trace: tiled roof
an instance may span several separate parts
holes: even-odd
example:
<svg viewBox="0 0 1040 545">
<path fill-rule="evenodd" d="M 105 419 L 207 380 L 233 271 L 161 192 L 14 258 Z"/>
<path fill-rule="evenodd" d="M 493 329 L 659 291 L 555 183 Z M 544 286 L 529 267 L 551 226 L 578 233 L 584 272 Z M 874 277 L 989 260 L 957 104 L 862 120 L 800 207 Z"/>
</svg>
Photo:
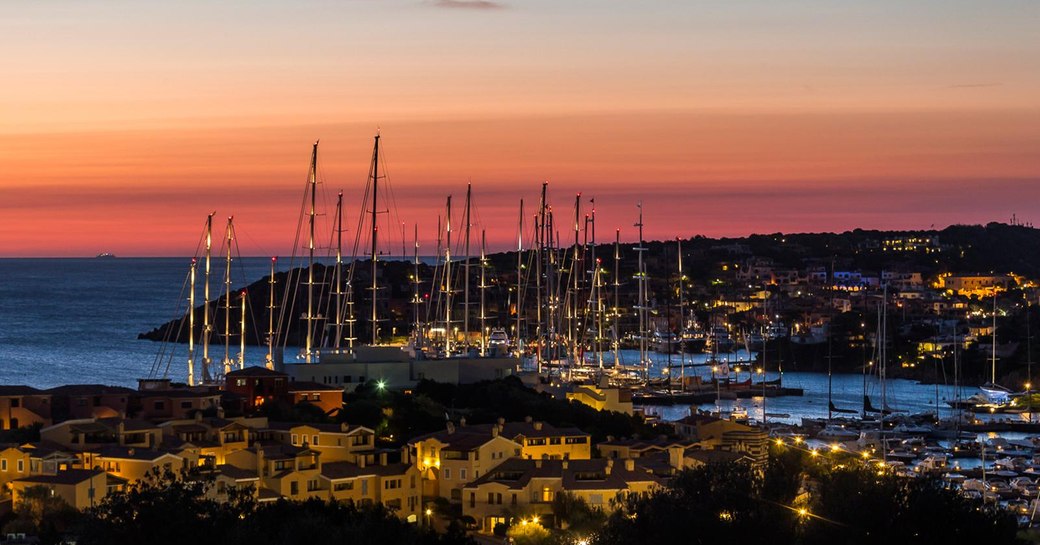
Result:
<svg viewBox="0 0 1040 545">
<path fill-rule="evenodd" d="M 121 446 L 107 446 L 100 448 L 97 452 L 98 456 L 104 458 L 121 459 L 143 461 L 153 461 L 169 454 L 168 452 L 158 450 Z"/>
<path fill-rule="evenodd" d="M 412 444 L 427 439 L 434 438 L 443 443 L 451 444 L 452 448 L 461 449 L 463 444 L 468 445 L 470 450 L 487 442 L 493 435 L 493 428 L 499 424 L 480 424 L 476 425 L 457 426 L 450 434 L 447 429 L 417 437 L 411 440 Z M 498 435 L 514 441 L 519 437 L 534 438 L 557 437 L 588 437 L 589 434 L 577 428 L 571 427 L 558 428 L 547 423 L 531 422 L 508 422 L 501 426 Z M 478 443 L 474 436 L 484 438 Z"/>
<path fill-rule="evenodd" d="M 54 475 L 39 475 L 22 478 L 15 482 L 22 482 L 40 484 L 66 484 L 70 485 L 77 484 L 95 476 L 105 474 L 102 470 L 71 469 L 59 472 Z"/>
<path fill-rule="evenodd" d="M 616 461 L 605 459 L 575 460 L 538 460 L 515 458 L 510 458 L 465 487 L 473 488 L 486 483 L 500 483 L 511 489 L 523 489 L 533 479 L 559 479 L 564 490 L 620 490 L 627 489 L 631 483 L 663 483 L 661 479 L 637 465 L 633 471 L 625 469 L 624 461 Z M 606 471 L 609 463 L 610 471 Z"/>
<path fill-rule="evenodd" d="M 319 383 L 311 381 L 294 381 L 288 384 L 288 392 L 312 392 L 317 391 L 321 392 L 328 391 L 338 391 L 342 392 L 344 388 Z"/>
<path fill-rule="evenodd" d="M 55 387 L 45 390 L 45 392 L 54 395 L 66 395 L 85 396 L 100 395 L 123 394 L 129 395 L 138 393 L 138 391 L 133 389 L 119 386 L 111 386 L 100 384 L 73 384 Z"/>
<path fill-rule="evenodd" d="M 0 387 L 0 397 L 11 396 L 37 395 L 45 393 L 45 392 L 29 386 L 23 385 L 5 385 Z"/>
<path fill-rule="evenodd" d="M 369 429 L 362 426 L 356 425 L 347 425 L 345 431 L 342 424 L 322 423 L 277 422 L 269 422 L 267 429 L 279 431 L 290 431 L 291 429 L 305 426 L 313 428 L 325 433 L 340 433 L 351 434 L 363 429 Z"/>
<path fill-rule="evenodd" d="M 225 378 L 254 377 L 281 377 L 285 378 L 289 375 L 258 366 L 251 366 L 239 370 L 235 370 L 225 374 Z"/>
<path fill-rule="evenodd" d="M 225 464 L 216 466 L 217 471 L 237 481 L 248 480 L 257 480 L 258 478 L 257 472 L 252 470 L 244 469 L 232 465 Z"/>
</svg>

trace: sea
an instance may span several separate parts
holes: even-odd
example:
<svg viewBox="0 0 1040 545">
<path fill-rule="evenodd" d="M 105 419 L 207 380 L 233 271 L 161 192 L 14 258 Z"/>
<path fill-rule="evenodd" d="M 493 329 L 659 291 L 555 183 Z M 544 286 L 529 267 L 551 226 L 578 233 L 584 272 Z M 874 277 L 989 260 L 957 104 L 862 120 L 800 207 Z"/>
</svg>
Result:
<svg viewBox="0 0 1040 545">
<path fill-rule="evenodd" d="M 178 382 L 186 379 L 187 345 L 170 345 L 136 338 L 141 334 L 183 314 L 187 303 L 187 289 L 191 258 L 56 258 L 52 259 L 0 259 L 0 385 L 25 385 L 42 388 L 66 384 L 100 384 L 136 387 L 139 378 L 169 377 Z M 796 422 L 804 417 L 827 417 L 828 382 L 836 407 L 853 410 L 861 409 L 864 391 L 877 407 L 881 405 L 879 380 L 857 374 L 827 374 L 784 371 L 783 386 L 804 389 L 804 395 L 764 399 L 760 397 L 718 402 L 723 411 L 744 408 L 753 420 L 760 420 L 764 411 L 767 420 Z M 892 409 L 914 413 L 934 412 L 937 406 L 942 416 L 949 414 L 948 400 L 978 393 L 977 388 L 960 388 L 958 393 L 951 384 L 933 385 L 898 379 L 886 381 L 887 402 Z M 263 277 L 270 272 L 271 259 L 243 257 L 232 261 L 232 289 L 238 289 Z M 684 417 L 690 410 L 686 405 L 647 408 L 667 421 Z M 246 365 L 262 365 L 266 351 L 257 347 L 246 347 Z M 661 376 L 669 364 L 668 355 L 654 353 L 652 375 Z M 214 269 L 214 291 L 222 289 L 223 263 Z M 777 367 L 767 362 L 764 378 L 772 381 L 780 377 Z M 710 379 L 709 366 L 689 367 L 686 374 L 696 373 Z M 623 363 L 637 363 L 638 352 L 621 351 Z M 747 379 L 747 366 L 730 376 L 737 381 Z M 279 259 L 276 265 L 278 271 L 290 269 L 290 259 Z M 733 361 L 746 360 L 749 354 L 738 352 L 728 355 Z M 669 363 L 678 365 L 681 357 L 673 354 Z M 715 410 L 717 404 L 709 402 L 701 408 Z M 753 376 L 757 383 L 764 374 Z"/>
</svg>

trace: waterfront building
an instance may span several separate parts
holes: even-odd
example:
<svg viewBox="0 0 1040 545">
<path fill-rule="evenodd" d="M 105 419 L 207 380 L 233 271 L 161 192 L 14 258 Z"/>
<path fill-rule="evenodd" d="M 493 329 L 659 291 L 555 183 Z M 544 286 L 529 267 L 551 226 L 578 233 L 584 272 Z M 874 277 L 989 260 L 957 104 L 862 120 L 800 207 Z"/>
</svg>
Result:
<svg viewBox="0 0 1040 545">
<path fill-rule="evenodd" d="M 695 441 L 697 446 L 703 450 L 716 450 L 740 453 L 749 457 L 756 464 L 764 464 L 768 457 L 768 433 L 764 428 L 702 414 L 692 414 L 674 423 L 676 431 L 680 436 Z"/>
<path fill-rule="evenodd" d="M 572 392 L 566 392 L 566 399 L 579 402 L 600 411 L 613 411 L 633 415 L 632 389 L 628 388 L 605 386 L 576 385 Z"/>
</svg>

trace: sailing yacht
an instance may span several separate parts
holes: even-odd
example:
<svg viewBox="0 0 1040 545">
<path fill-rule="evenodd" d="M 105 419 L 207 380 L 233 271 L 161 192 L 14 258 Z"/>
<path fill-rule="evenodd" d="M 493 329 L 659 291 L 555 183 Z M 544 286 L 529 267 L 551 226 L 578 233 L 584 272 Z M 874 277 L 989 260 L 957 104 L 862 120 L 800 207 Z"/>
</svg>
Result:
<svg viewBox="0 0 1040 545">
<path fill-rule="evenodd" d="M 991 366 L 991 380 L 979 387 L 983 395 L 989 403 L 997 405 L 1006 405 L 1010 403 L 1012 391 L 1007 388 L 997 384 L 996 375 L 997 351 L 997 324 L 996 320 L 997 316 L 997 293 L 994 289 L 992 315 L 992 343 Z"/>
</svg>

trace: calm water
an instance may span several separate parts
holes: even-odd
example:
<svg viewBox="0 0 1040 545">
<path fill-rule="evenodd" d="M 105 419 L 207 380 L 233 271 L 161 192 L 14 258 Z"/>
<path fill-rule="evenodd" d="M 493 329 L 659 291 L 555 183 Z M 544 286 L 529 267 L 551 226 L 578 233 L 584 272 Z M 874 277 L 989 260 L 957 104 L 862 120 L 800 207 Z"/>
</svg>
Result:
<svg viewBox="0 0 1040 545">
<path fill-rule="evenodd" d="M 765 412 L 776 416 L 767 416 L 767 420 L 797 423 L 802 417 L 819 418 L 828 416 L 828 378 L 826 374 L 784 371 L 783 386 L 803 389 L 806 395 L 766 398 Z M 952 414 L 946 401 L 958 397 L 953 384 L 927 385 L 904 379 L 888 379 L 886 383 L 886 396 L 891 409 L 913 414 L 935 411 L 937 395 L 940 414 L 944 417 Z M 868 375 L 865 382 L 862 374 L 834 374 L 831 382 L 832 400 L 837 408 L 861 411 L 864 392 L 870 397 L 874 407 L 881 408 L 881 388 L 879 379 Z M 726 412 L 738 407 L 746 410 L 752 420 L 761 420 L 763 399 L 759 396 L 747 399 L 721 400 L 717 406 Z M 741 350 L 730 354 L 720 354 L 719 360 L 730 359 L 731 380 L 743 381 L 748 378 L 748 366 L 736 363 L 749 360 L 747 352 Z M 648 412 L 659 415 L 663 420 L 675 420 L 690 414 L 688 405 L 647 407 Z M 650 375 L 661 376 L 668 367 L 668 355 L 651 353 L 653 364 Z M 711 368 L 705 365 L 686 368 L 686 376 L 699 375 L 706 381 L 711 381 Z M 639 361 L 638 351 L 622 350 L 621 361 L 633 364 Z M 686 355 L 687 365 L 705 363 L 707 357 Z M 961 399 L 979 392 L 975 387 L 960 387 Z M 775 367 L 771 366 L 764 375 L 766 380 L 776 380 L 779 376 Z M 704 410 L 716 410 L 716 402 L 700 405 Z M 680 355 L 671 355 L 671 364 L 680 365 Z M 678 378 L 680 370 L 673 367 L 669 373 Z M 753 382 L 762 381 L 762 375 L 754 374 Z M 835 412 L 834 417 L 844 416 Z M 731 372 L 739 367 L 739 373 Z"/>
<path fill-rule="evenodd" d="M 187 291 L 183 292 L 190 263 L 188 258 L 132 258 L 88 259 L 0 259 L 0 384 L 24 384 L 36 387 L 47 387 L 70 383 L 100 383 L 112 385 L 136 386 L 136 379 L 148 376 L 159 353 L 160 343 L 136 339 L 137 335 L 179 315 L 176 308 L 186 309 Z M 267 274 L 270 266 L 269 258 L 242 258 L 234 263 L 233 288 L 242 286 Z M 171 376 L 183 381 L 186 349 L 181 345 Z M 248 362 L 262 363 L 263 355 L 259 349 L 254 349 L 254 357 L 247 357 Z M 221 281 L 221 271 L 215 278 L 213 290 Z"/>
<path fill-rule="evenodd" d="M 135 386 L 138 378 L 147 377 L 156 364 L 161 344 L 137 339 L 138 333 L 150 330 L 184 311 L 187 293 L 184 289 L 190 262 L 188 258 L 136 258 L 88 259 L 0 259 L 0 385 L 23 384 L 42 388 L 71 383 L 94 383 Z M 791 414 L 791 420 L 806 416 L 827 416 L 827 377 L 821 374 L 784 372 L 784 385 L 806 389 L 806 396 L 766 399 L 766 412 Z M 935 387 L 904 380 L 888 381 L 890 407 L 915 413 L 935 410 Z M 841 408 L 860 409 L 864 384 L 860 375 L 835 375 L 833 381 L 834 403 Z M 233 264 L 233 290 L 258 279 L 269 273 L 269 258 L 241 258 Z M 172 360 L 165 356 L 159 363 L 160 373 L 168 367 L 171 378 L 183 381 L 186 347 L 177 345 Z M 761 398 L 720 402 L 725 410 L 737 405 L 747 409 L 752 418 L 761 418 Z M 666 420 L 686 416 L 686 406 L 657 408 Z M 876 406 L 880 406 L 880 390 L 876 380 L 868 378 L 867 391 Z M 264 352 L 258 348 L 247 348 L 247 364 L 262 364 Z M 953 387 L 941 386 L 939 408 L 946 414 L 945 400 L 954 397 Z M 660 374 L 667 364 L 667 355 L 653 354 L 655 374 Z M 628 363 L 639 361 L 637 352 L 623 351 L 622 360 Z M 686 370 L 709 378 L 711 371 L 706 366 Z M 279 271 L 289 268 L 289 259 L 279 260 Z M 769 381 L 777 377 L 774 367 L 765 375 Z M 220 273 L 215 275 L 214 290 L 218 289 Z M 740 379 L 748 377 L 746 367 L 741 370 Z M 963 397 L 977 390 L 963 389 Z M 678 355 L 671 360 L 677 365 Z"/>
</svg>

